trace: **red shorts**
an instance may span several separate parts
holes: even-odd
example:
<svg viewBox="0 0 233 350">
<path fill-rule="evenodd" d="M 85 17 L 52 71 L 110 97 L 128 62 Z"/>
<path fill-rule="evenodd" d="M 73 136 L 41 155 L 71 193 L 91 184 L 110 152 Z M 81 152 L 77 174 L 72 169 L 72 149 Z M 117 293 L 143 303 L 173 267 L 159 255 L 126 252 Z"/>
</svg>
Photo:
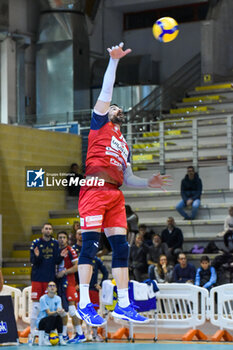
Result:
<svg viewBox="0 0 233 350">
<path fill-rule="evenodd" d="M 70 285 L 70 287 L 68 284 L 66 291 L 66 295 L 68 302 L 71 301 L 73 301 L 78 302 L 79 300 L 78 294 L 76 289 L 75 286 Z"/>
<path fill-rule="evenodd" d="M 40 282 L 32 281 L 31 284 L 32 289 L 31 290 L 31 300 L 38 301 L 39 301 L 40 297 L 48 292 L 47 291 L 48 282 Z"/>
<path fill-rule="evenodd" d="M 80 191 L 79 198 L 79 205 L 80 223 L 83 230 L 87 229 L 92 230 L 103 227 L 103 228 L 114 227 L 122 227 L 127 229 L 127 225 L 125 207 L 125 202 L 123 194 L 118 188 L 117 186 L 109 183 L 105 183 L 104 187 L 82 187 Z"/>
</svg>

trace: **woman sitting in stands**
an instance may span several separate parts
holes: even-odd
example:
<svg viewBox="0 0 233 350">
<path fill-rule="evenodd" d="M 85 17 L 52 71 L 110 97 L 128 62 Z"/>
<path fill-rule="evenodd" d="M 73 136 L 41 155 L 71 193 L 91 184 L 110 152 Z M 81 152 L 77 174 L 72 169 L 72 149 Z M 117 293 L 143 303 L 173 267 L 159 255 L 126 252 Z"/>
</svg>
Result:
<svg viewBox="0 0 233 350">
<path fill-rule="evenodd" d="M 166 255 L 160 255 L 158 265 L 157 263 L 154 270 L 155 276 L 155 278 L 158 283 L 168 283 L 172 282 L 173 274 L 173 267 L 172 265 L 168 265 L 168 263 Z"/>
</svg>

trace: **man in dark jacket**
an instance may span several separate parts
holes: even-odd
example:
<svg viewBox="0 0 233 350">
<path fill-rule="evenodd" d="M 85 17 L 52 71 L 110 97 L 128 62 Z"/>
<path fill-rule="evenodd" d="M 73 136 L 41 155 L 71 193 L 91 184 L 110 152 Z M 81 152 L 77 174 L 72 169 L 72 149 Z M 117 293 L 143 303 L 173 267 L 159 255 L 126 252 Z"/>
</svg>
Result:
<svg viewBox="0 0 233 350">
<path fill-rule="evenodd" d="M 130 277 L 135 280 L 139 282 L 140 282 L 147 278 L 148 277 L 147 272 L 148 267 L 147 262 L 147 253 L 149 252 L 149 248 L 143 241 L 143 239 L 139 232 L 137 233 L 135 238 L 135 242 L 130 249 L 129 261 Z"/>
<path fill-rule="evenodd" d="M 195 171 L 193 166 L 189 166 L 187 169 L 187 173 L 184 179 L 182 180 L 181 185 L 181 194 L 182 200 L 177 204 L 176 209 L 184 218 L 186 220 L 191 220 L 195 219 L 200 204 L 202 189 L 202 182 L 198 175 Z M 190 217 L 184 210 L 184 207 L 190 207 L 188 206 L 192 206 L 191 215 Z"/>
<path fill-rule="evenodd" d="M 184 253 L 180 253 L 178 256 L 178 262 L 180 262 L 176 265 L 175 266 L 173 274 L 174 282 L 177 283 L 189 283 L 193 284 L 195 280 L 196 269 L 195 266 L 187 262 L 187 259 L 185 254 Z"/>
<path fill-rule="evenodd" d="M 166 254 L 169 261 L 172 262 L 176 261 L 176 259 L 179 253 L 182 252 L 183 236 L 181 229 L 176 226 L 175 221 L 173 217 L 168 217 L 167 222 L 167 228 L 162 231 L 161 234 L 162 244 L 166 243 L 168 247 L 168 254 Z"/>
</svg>

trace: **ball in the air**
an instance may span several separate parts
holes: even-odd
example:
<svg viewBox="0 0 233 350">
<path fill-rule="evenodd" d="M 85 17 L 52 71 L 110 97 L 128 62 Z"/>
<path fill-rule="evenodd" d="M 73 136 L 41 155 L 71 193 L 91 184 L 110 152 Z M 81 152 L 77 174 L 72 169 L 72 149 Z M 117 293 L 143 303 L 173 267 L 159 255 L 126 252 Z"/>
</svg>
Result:
<svg viewBox="0 0 233 350">
<path fill-rule="evenodd" d="M 51 344 L 53 345 L 57 345 L 59 342 L 59 338 L 58 334 L 53 332 L 54 333 L 50 333 L 49 338 Z"/>
<path fill-rule="evenodd" d="M 165 17 L 158 19 L 153 26 L 152 30 L 153 32 L 154 37 L 161 42 L 165 42 L 163 43 L 169 42 L 175 39 L 179 33 L 178 24 L 175 19 L 174 19 L 170 17 Z"/>
</svg>

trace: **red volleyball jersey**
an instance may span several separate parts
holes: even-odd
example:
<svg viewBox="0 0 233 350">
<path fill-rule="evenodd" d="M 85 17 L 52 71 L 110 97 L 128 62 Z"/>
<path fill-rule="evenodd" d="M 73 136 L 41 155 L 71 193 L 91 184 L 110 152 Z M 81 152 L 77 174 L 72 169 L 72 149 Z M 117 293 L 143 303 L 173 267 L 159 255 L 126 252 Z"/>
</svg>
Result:
<svg viewBox="0 0 233 350">
<path fill-rule="evenodd" d="M 129 162 L 130 154 L 129 148 L 126 141 L 121 132 L 115 124 L 109 121 L 108 114 L 101 116 L 93 112 L 90 132 L 88 138 L 88 148 L 86 162 L 86 176 L 89 175 L 102 177 L 107 181 L 106 179 L 114 180 L 120 187 L 123 182 L 123 172 L 127 166 L 127 162 Z"/>
<path fill-rule="evenodd" d="M 66 269 L 68 269 L 73 266 L 73 262 L 75 262 L 79 259 L 78 258 L 76 251 L 70 246 L 67 246 L 63 249 L 66 250 L 66 253 L 63 260 L 62 261 L 59 265 L 59 271 Z M 67 275 L 67 279 L 68 285 L 72 285 L 75 286 L 75 273 L 73 273 Z"/>
</svg>

